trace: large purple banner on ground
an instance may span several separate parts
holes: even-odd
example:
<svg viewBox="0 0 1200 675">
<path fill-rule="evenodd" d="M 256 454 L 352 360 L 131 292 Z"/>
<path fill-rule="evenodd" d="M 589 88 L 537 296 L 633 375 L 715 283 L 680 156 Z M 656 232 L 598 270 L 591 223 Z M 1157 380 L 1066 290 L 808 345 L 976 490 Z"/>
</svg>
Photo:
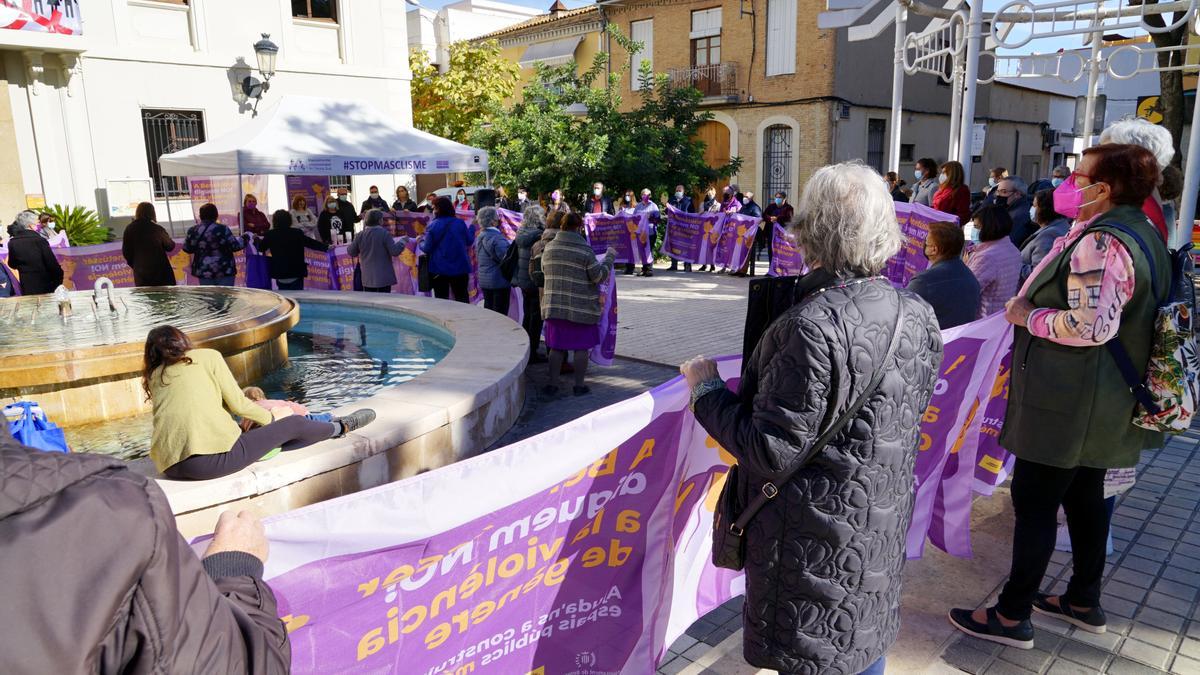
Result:
<svg viewBox="0 0 1200 675">
<path fill-rule="evenodd" d="M 745 589 L 742 574 L 711 566 L 713 507 L 733 459 L 688 413 L 689 391 L 680 377 L 645 393 L 511 446 L 408 479 L 270 518 L 265 521 L 272 552 L 266 572 L 292 639 L 293 669 L 296 673 L 355 672 L 433 673 L 446 672 L 559 673 L 651 672 L 661 661 L 667 647 L 697 618 Z M 978 448 L 977 406 L 993 391 L 997 364 L 1012 332 L 996 316 L 944 333 L 946 352 L 934 400 L 921 426 L 922 439 L 916 466 L 918 504 L 928 503 L 909 531 L 909 555 L 919 557 L 926 534 L 962 555 L 969 550 L 971 471 Z M 735 388 L 741 360 L 719 358 L 719 372 Z"/>
<path fill-rule="evenodd" d="M 792 236 L 785 227 L 775 223 L 773 227 L 771 267 L 770 265 L 769 276 L 789 276 L 803 274 L 808 270 L 804 263 L 803 255 Z"/>
<path fill-rule="evenodd" d="M 616 250 L 615 262 L 626 264 L 641 264 L 652 260 L 652 243 L 650 239 L 651 226 L 646 213 L 623 215 L 589 214 L 584 216 L 587 237 L 597 255 L 604 255 L 610 246 Z"/>
<path fill-rule="evenodd" d="M 913 276 L 928 268 L 929 263 L 924 254 L 924 246 L 928 233 L 930 223 L 942 221 L 958 224 L 957 216 L 938 211 L 920 204 L 913 204 L 902 202 L 894 202 L 897 219 L 903 235 L 903 242 L 900 251 L 888 261 L 883 273 L 896 287 L 904 287 Z"/>
<path fill-rule="evenodd" d="M 746 264 L 752 249 L 755 235 L 762 224 L 761 219 L 737 214 L 715 213 L 686 214 L 668 205 L 666 229 L 663 250 L 674 260 L 704 265 L 710 265 L 729 270 L 739 270 Z"/>
</svg>

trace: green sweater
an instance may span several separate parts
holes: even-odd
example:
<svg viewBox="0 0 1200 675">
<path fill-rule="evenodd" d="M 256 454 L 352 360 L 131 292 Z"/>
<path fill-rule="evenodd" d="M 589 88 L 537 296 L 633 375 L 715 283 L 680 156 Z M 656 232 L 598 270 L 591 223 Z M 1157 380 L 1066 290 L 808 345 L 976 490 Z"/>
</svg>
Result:
<svg viewBox="0 0 1200 675">
<path fill-rule="evenodd" d="M 1017 327 L 1014 335 L 1011 384 L 1006 417 L 999 443 L 1021 459 L 1060 468 L 1119 468 L 1136 466 L 1142 449 L 1161 446 L 1163 435 L 1132 425 L 1136 402 L 1106 346 L 1073 347 L 1032 336 L 1026 329 Z M 1129 252 L 1134 263 L 1135 290 L 1122 310 L 1118 337 L 1136 368 L 1143 374 L 1150 356 L 1158 297 L 1163 295 L 1170 276 L 1168 253 L 1158 233 L 1139 208 L 1122 205 L 1097 218 L 1089 230 L 1101 230 L 1118 238 Z M 1038 308 L 1068 309 L 1068 279 L 1072 245 L 1051 261 L 1031 283 L 1026 297 Z M 1154 260 L 1148 260 L 1135 240 L 1105 223 L 1119 223 L 1137 232 L 1152 252 Z M 1159 288 L 1152 291 L 1150 265 L 1155 265 Z"/>
<path fill-rule="evenodd" d="M 193 455 L 219 454 L 229 451 L 242 432 L 229 413 L 253 420 L 263 426 L 273 421 L 270 413 L 245 397 L 220 352 L 210 349 L 192 349 L 186 355 L 192 363 L 182 362 L 155 371 L 150 378 L 150 391 L 153 404 L 153 427 L 151 457 L 160 472 Z"/>
</svg>

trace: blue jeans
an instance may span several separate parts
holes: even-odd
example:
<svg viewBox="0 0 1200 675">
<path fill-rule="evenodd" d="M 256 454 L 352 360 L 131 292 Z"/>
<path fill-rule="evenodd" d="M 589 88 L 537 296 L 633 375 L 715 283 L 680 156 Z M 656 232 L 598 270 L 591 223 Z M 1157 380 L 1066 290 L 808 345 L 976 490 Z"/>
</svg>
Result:
<svg viewBox="0 0 1200 675">
<path fill-rule="evenodd" d="M 223 276 L 225 277 L 205 278 L 198 279 L 201 286 L 222 286 L 231 287 L 235 285 L 235 276 Z"/>
<path fill-rule="evenodd" d="M 306 415 L 306 418 L 313 421 L 331 423 L 333 420 L 333 415 L 330 413 L 318 413 L 316 414 L 310 414 Z"/>
</svg>

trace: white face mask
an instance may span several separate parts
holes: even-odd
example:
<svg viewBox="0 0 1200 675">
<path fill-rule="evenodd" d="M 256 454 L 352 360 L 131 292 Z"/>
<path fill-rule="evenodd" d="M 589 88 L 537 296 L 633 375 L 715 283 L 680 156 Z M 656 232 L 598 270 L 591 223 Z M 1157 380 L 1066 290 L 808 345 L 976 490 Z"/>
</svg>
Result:
<svg viewBox="0 0 1200 675">
<path fill-rule="evenodd" d="M 939 173 L 938 180 L 939 184 L 944 184 L 948 181 L 948 177 L 945 173 L 941 173 L 940 175 Z"/>
<path fill-rule="evenodd" d="M 676 193 L 675 191 L 675 198 L 678 200 L 683 198 L 684 194 L 685 193 L 681 191 L 677 191 Z"/>
<path fill-rule="evenodd" d="M 994 178 L 989 178 L 988 181 L 989 187 L 993 187 L 997 185 L 997 180 Z"/>
<path fill-rule="evenodd" d="M 1030 209 L 1029 213 L 1031 222 L 1037 222 L 1037 207 L 1033 205 Z"/>
<path fill-rule="evenodd" d="M 339 194 L 337 198 L 341 201 L 347 201 L 348 199 L 348 194 Z"/>
<path fill-rule="evenodd" d="M 373 199 L 378 199 L 379 197 L 379 193 L 377 192 L 371 192 L 369 196 Z"/>
<path fill-rule="evenodd" d="M 593 194 L 598 197 L 601 196 L 602 192 L 602 188 L 594 188 L 593 190 Z"/>
<path fill-rule="evenodd" d="M 527 193 L 523 192 L 519 192 L 518 195 L 518 199 L 521 200 L 526 200 L 527 198 Z"/>
<path fill-rule="evenodd" d="M 977 228 L 973 223 L 964 227 L 964 236 L 969 242 L 978 243 L 980 234 L 979 228 Z"/>
</svg>

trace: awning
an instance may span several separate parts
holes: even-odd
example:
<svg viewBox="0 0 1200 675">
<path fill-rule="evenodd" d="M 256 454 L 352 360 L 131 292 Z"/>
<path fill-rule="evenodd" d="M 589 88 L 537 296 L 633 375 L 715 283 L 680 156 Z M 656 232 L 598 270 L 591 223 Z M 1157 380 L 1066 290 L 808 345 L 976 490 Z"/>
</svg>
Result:
<svg viewBox="0 0 1200 675">
<path fill-rule="evenodd" d="M 580 35 L 547 42 L 536 43 L 527 47 L 518 64 L 523 68 L 530 68 L 539 62 L 549 66 L 560 65 L 572 61 L 574 57 L 574 53 L 584 36 Z"/>
</svg>

